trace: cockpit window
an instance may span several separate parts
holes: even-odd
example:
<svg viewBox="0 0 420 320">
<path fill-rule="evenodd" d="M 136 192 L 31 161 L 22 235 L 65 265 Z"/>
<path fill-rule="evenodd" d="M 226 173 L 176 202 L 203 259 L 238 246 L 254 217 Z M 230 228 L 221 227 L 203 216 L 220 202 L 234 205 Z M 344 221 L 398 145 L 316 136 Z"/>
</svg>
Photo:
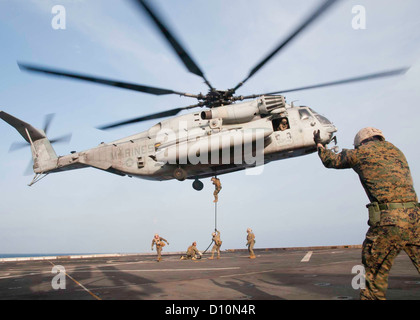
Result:
<svg viewBox="0 0 420 320">
<path fill-rule="evenodd" d="M 321 115 L 320 115 L 314 111 L 315 110 L 310 109 L 311 111 L 315 116 L 320 123 L 324 125 L 328 125 L 332 123 L 325 117 Z"/>
<path fill-rule="evenodd" d="M 299 111 L 300 119 L 303 120 L 307 120 L 312 118 L 312 116 L 308 110 L 306 109 L 300 109 Z"/>
<path fill-rule="evenodd" d="M 290 125 L 287 117 L 283 117 L 281 118 L 277 118 L 272 120 L 272 123 L 274 131 L 284 131 L 288 129 L 290 129 Z"/>
<path fill-rule="evenodd" d="M 329 120 L 323 116 L 318 114 L 315 114 L 315 116 L 321 124 L 326 125 L 331 124 Z"/>
</svg>

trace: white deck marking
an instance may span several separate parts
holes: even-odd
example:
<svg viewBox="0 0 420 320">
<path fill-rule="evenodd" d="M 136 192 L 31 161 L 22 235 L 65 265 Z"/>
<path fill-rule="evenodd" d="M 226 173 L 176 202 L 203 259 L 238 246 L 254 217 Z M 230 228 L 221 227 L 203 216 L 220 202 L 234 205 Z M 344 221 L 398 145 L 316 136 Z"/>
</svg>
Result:
<svg viewBox="0 0 420 320">
<path fill-rule="evenodd" d="M 303 258 L 301 261 L 302 262 L 308 262 L 310 259 L 312 255 L 313 251 L 309 251 Z"/>
<path fill-rule="evenodd" d="M 233 274 L 229 275 L 219 276 L 220 278 L 229 277 L 239 276 L 248 275 L 258 274 L 265 273 L 273 272 L 276 270 L 267 270 L 265 271 L 250 272 L 246 273 L 238 274 Z"/>
<path fill-rule="evenodd" d="M 117 273 L 122 272 L 126 273 L 133 272 L 181 272 L 202 271 L 210 271 L 231 270 L 237 270 L 241 268 L 239 267 L 219 267 L 221 268 L 215 267 L 217 268 L 196 268 L 174 269 L 126 269 L 108 270 L 104 269 L 96 270 L 87 270 L 85 271 L 81 270 L 74 271 L 71 273 L 82 273 L 86 272 L 91 273 Z"/>
<path fill-rule="evenodd" d="M 214 268 L 191 268 L 169 269 L 126 269 L 108 270 L 104 269 L 96 270 L 76 270 L 72 268 L 66 268 L 66 271 L 74 273 L 108 273 L 131 272 L 179 272 L 202 271 L 209 271 L 232 270 L 237 270 L 241 267 L 216 267 Z M 51 271 L 36 272 L 4 276 L 0 276 L 0 280 L 5 279 L 16 278 L 20 278 L 28 276 L 36 275 L 51 274 Z"/>
</svg>

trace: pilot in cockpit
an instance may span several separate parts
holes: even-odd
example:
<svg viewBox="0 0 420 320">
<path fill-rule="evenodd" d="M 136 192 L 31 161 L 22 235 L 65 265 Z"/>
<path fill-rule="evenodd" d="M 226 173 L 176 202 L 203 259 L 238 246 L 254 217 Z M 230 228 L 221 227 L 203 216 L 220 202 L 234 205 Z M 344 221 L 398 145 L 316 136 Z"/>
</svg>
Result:
<svg viewBox="0 0 420 320">
<path fill-rule="evenodd" d="M 287 120 L 286 118 L 282 118 L 279 125 L 278 129 L 281 131 L 283 131 L 289 129 L 289 125 Z"/>
</svg>

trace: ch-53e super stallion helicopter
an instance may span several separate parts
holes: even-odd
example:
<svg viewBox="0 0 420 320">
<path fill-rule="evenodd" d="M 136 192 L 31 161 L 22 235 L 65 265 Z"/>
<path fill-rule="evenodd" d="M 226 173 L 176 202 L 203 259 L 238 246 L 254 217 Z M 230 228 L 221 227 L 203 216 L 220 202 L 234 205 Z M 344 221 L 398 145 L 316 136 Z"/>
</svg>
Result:
<svg viewBox="0 0 420 320">
<path fill-rule="evenodd" d="M 27 64 L 19 62 L 19 67 L 23 70 L 87 81 L 157 95 L 174 94 L 198 99 L 198 103 L 103 126 L 99 129 L 107 129 L 138 122 L 172 116 L 156 124 L 146 131 L 109 143 L 103 143 L 92 149 L 63 156 L 57 156 L 44 130 L 40 130 L 0 110 L 0 117 L 14 127 L 31 146 L 35 176 L 30 186 L 49 173 L 92 167 L 123 176 L 137 177 L 151 180 L 194 179 L 193 188 L 200 191 L 204 186 L 199 179 L 232 172 L 264 164 L 272 161 L 309 154 L 317 151 L 313 138 L 313 132 L 319 129 L 323 143 L 327 144 L 336 139 L 333 135 L 338 129 L 327 119 L 308 107 L 297 107 L 287 104 L 283 93 L 329 86 L 398 75 L 405 73 L 405 68 L 286 90 L 279 90 L 274 92 L 244 96 L 235 95 L 236 91 L 265 64 L 309 25 L 334 4 L 338 0 L 327 0 L 301 23 L 297 29 L 282 42 L 253 68 L 245 79 L 229 90 L 218 90 L 213 87 L 200 69 L 156 12 L 145 0 L 133 0 L 150 18 L 170 44 L 189 71 L 201 77 L 209 88 L 207 94 L 194 94 L 179 92 L 167 89 L 116 81 Z M 199 111 L 177 116 L 181 111 L 199 107 L 206 107 L 205 111 Z"/>
</svg>

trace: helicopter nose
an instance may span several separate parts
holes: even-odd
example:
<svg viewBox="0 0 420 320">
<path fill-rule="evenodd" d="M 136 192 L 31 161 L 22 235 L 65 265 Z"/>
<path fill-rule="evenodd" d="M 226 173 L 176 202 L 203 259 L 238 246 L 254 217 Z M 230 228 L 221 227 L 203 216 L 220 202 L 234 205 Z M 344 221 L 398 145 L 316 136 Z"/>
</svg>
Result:
<svg viewBox="0 0 420 320">
<path fill-rule="evenodd" d="M 337 132 L 337 128 L 334 125 L 330 124 L 328 125 L 324 124 L 323 126 L 319 128 L 320 134 L 321 139 L 323 144 L 329 144 L 334 138 L 334 133 Z"/>
<path fill-rule="evenodd" d="M 325 133 L 324 137 L 325 139 L 325 143 L 329 144 L 333 139 L 334 141 L 334 133 L 337 132 L 337 128 L 332 124 L 331 124 L 327 126 L 324 126 Z"/>
<path fill-rule="evenodd" d="M 337 128 L 332 124 L 331 124 L 326 128 L 326 132 L 330 133 L 332 135 L 333 133 L 337 132 Z"/>
</svg>

